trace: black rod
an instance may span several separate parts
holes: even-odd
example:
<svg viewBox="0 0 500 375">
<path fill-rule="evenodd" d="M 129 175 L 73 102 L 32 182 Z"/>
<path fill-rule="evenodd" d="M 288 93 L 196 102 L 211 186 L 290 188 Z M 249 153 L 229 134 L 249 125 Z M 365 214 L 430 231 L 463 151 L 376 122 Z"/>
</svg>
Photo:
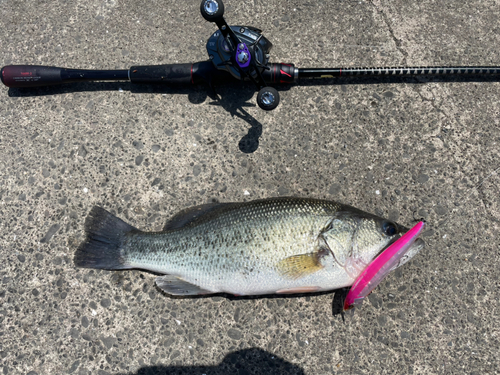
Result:
<svg viewBox="0 0 500 375">
<path fill-rule="evenodd" d="M 80 81 L 109 80 L 129 80 L 129 70 L 94 70 L 72 69 L 62 69 L 61 73 L 61 77 L 64 82 L 69 81 L 73 82 Z"/>
<path fill-rule="evenodd" d="M 129 80 L 129 70 L 94 70 L 70 69 L 47 66 L 17 65 L 12 65 L 1 68 L 0 72 L 0 76 L 3 83 L 9 87 L 34 87 L 74 82 L 101 80 Z"/>
<path fill-rule="evenodd" d="M 500 66 L 458 66 L 454 67 L 438 66 L 433 67 L 384 67 L 362 68 L 316 68 L 298 69 L 298 78 L 329 78 L 351 76 L 406 76 L 429 75 L 487 75 L 500 74 Z"/>
</svg>

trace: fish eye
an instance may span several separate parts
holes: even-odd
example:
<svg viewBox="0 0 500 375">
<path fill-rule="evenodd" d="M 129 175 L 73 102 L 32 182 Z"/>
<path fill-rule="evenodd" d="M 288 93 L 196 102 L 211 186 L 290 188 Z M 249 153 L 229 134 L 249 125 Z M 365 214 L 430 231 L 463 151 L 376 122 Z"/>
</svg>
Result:
<svg viewBox="0 0 500 375">
<path fill-rule="evenodd" d="M 391 222 L 385 222 L 383 225 L 383 229 L 384 233 L 388 236 L 392 236 L 396 234 L 397 233 L 397 229 L 395 224 Z"/>
</svg>

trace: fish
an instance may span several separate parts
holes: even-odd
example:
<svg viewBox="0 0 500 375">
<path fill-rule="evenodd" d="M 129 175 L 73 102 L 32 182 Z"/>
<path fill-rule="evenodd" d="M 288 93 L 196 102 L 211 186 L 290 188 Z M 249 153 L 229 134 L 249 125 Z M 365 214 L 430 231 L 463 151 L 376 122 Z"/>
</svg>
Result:
<svg viewBox="0 0 500 375">
<path fill-rule="evenodd" d="M 166 293 L 175 296 L 190 296 L 226 293 L 238 296 L 276 294 L 290 294 L 329 291 L 351 286 L 364 269 L 386 248 L 408 230 L 395 222 L 379 217 L 350 206 L 327 200 L 290 197 L 277 197 L 244 202 L 222 203 L 210 203 L 185 209 L 173 216 L 160 232 L 145 232 L 134 227 L 99 206 L 93 207 L 85 222 L 86 237 L 74 254 L 75 267 L 114 270 L 138 269 L 160 274 L 155 280 L 157 286 Z M 392 269 L 400 267 L 417 254 L 425 245 L 422 239 L 418 239 L 407 253 Z"/>
</svg>

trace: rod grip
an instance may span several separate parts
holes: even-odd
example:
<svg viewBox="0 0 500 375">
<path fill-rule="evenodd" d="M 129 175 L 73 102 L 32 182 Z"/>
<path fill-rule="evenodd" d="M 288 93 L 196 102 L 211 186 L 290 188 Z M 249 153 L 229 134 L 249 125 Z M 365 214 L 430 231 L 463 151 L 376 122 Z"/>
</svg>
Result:
<svg viewBox="0 0 500 375">
<path fill-rule="evenodd" d="M 141 83 L 152 84 L 156 83 L 161 84 L 184 85 L 194 83 L 193 78 L 193 63 L 186 63 L 184 64 L 171 64 L 147 66 L 132 66 L 130 69 L 130 79 L 132 83 Z"/>
<path fill-rule="evenodd" d="M 2 68 L 0 72 L 0 78 L 4 85 L 12 88 L 31 87 L 35 87 L 58 84 L 62 83 L 61 73 L 63 68 L 45 66 L 23 65 L 10 65 Z"/>
</svg>

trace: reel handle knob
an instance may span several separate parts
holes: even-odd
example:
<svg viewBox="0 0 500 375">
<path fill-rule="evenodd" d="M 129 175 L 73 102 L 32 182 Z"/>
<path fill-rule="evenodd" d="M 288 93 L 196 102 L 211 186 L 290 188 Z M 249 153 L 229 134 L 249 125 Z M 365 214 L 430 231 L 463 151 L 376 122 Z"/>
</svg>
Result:
<svg viewBox="0 0 500 375">
<path fill-rule="evenodd" d="M 257 104 L 261 109 L 269 111 L 275 109 L 279 105 L 280 97 L 278 92 L 275 88 L 271 87 L 264 87 L 259 90 L 257 97 Z"/>
<path fill-rule="evenodd" d="M 200 7 L 201 13 L 204 19 L 210 22 L 216 22 L 222 19 L 224 12 L 224 3 L 220 0 L 202 0 Z"/>
</svg>

